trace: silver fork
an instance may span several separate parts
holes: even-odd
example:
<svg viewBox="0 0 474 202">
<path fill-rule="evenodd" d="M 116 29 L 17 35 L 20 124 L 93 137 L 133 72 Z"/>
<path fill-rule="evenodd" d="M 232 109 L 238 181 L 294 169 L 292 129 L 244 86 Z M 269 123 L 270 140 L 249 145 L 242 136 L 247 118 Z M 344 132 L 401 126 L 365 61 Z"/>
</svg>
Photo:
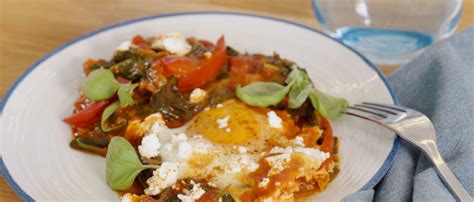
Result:
<svg viewBox="0 0 474 202">
<path fill-rule="evenodd" d="M 438 174 L 447 186 L 453 195 L 454 195 L 461 201 L 473 201 L 473 199 L 460 183 L 444 161 L 437 148 L 436 133 L 433 125 L 428 117 L 421 113 L 415 110 L 400 106 L 375 103 L 370 103 L 364 102 L 361 104 L 357 104 L 348 108 L 345 112 L 346 114 L 354 116 L 377 123 L 395 132 L 398 136 L 416 146 L 427 155 L 435 166 Z"/>
</svg>

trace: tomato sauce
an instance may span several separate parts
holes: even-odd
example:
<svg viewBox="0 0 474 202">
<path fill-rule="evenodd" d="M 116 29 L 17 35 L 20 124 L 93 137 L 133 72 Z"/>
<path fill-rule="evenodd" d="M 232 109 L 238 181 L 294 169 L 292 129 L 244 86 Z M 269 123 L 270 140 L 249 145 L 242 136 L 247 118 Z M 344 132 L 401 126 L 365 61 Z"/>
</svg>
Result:
<svg viewBox="0 0 474 202">
<path fill-rule="evenodd" d="M 101 116 L 106 107 L 118 100 L 117 95 L 103 101 L 93 101 L 81 95 L 74 104 L 73 115 L 64 120 L 72 126 L 73 138 L 70 144 L 72 148 L 100 155 L 106 156 L 108 142 L 115 136 L 123 136 L 136 148 L 140 145 L 144 132 L 140 125 L 144 118 L 159 111 L 163 116 L 167 127 L 176 128 L 183 125 L 208 106 L 213 106 L 226 100 L 236 98 L 235 87 L 259 81 L 275 82 L 282 85 L 286 85 L 285 81 L 294 62 L 282 59 L 278 55 L 268 56 L 257 54 L 240 54 L 226 45 L 223 36 L 215 45 L 209 41 L 192 39 L 188 40 L 193 47 L 192 52 L 185 56 L 172 56 L 164 50 L 151 49 L 151 39 L 137 35 L 132 40 L 133 49 L 115 54 L 111 60 L 97 59 L 89 59 L 82 65 L 85 76 L 98 68 L 110 69 L 119 83 L 138 84 L 133 94 L 134 105 L 118 109 L 103 123 L 113 126 L 126 123 L 111 131 L 105 132 L 101 129 Z M 329 181 L 337 174 L 337 142 L 328 121 L 316 113 L 309 102 L 296 109 L 288 109 L 288 96 L 278 104 L 267 108 L 252 107 L 255 111 L 265 114 L 270 111 L 275 111 L 282 120 L 284 131 L 283 135 L 290 141 L 297 136 L 303 137 L 305 147 L 313 147 L 332 154 L 317 171 L 318 175 L 308 180 L 298 176 L 304 160 L 294 155 L 281 172 L 268 176 L 271 167 L 265 159 L 269 154 L 259 160 L 259 168 L 247 176 L 250 188 L 247 187 L 239 198 L 243 201 L 251 201 L 272 197 L 277 193 L 285 193 L 300 198 L 323 190 Z M 157 196 L 142 195 L 145 186 L 137 180 L 127 192 L 139 195 L 137 201 L 163 201 L 176 200 L 178 195 L 192 188 L 191 179 L 186 179 L 165 190 Z M 217 201 L 223 196 L 222 190 L 209 186 L 205 179 L 193 181 L 201 184 L 205 192 L 198 202 Z M 204 89 L 210 97 L 206 102 L 198 104 L 189 102 L 190 91 L 198 87 Z M 142 159 L 142 163 L 159 163 L 162 159 Z M 259 182 L 268 177 L 269 181 L 266 186 L 260 187 Z M 205 54 L 213 53 L 211 57 L 204 57 Z M 328 170 L 336 170 L 328 175 Z"/>
</svg>

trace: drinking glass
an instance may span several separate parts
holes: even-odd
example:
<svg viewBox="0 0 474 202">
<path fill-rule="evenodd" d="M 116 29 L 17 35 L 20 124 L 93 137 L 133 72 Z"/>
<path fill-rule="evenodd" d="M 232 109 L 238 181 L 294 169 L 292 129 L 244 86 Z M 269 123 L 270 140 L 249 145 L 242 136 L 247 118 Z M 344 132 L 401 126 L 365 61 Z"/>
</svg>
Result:
<svg viewBox="0 0 474 202">
<path fill-rule="evenodd" d="M 341 41 L 347 45 L 359 51 L 374 63 L 384 65 L 399 65 L 408 62 L 425 48 L 441 39 L 450 36 L 455 30 L 455 28 L 458 23 L 463 1 L 461 0 L 313 0 L 313 5 L 317 19 L 322 29 L 331 36 Z"/>
</svg>

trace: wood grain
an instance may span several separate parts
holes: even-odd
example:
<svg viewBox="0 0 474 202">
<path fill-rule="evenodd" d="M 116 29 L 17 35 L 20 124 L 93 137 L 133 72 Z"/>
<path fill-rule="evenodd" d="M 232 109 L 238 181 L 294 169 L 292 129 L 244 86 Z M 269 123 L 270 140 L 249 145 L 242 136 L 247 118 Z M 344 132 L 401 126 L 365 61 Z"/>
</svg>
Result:
<svg viewBox="0 0 474 202">
<path fill-rule="evenodd" d="M 71 0 L 0 0 L 0 97 L 3 97 L 7 90 L 20 75 L 24 71 L 32 64 L 44 55 L 55 48 L 81 35 L 99 28 L 128 19 L 146 16 L 176 12 L 195 11 L 232 11 L 272 16 L 300 23 L 316 28 L 318 26 L 309 0 L 195 0 L 191 1 L 179 0 L 168 1 L 160 0 L 83 0 L 79 1 Z M 474 0 L 465 0 L 462 14 L 458 30 L 474 24 Z M 9 187 L 2 178 L 0 182 L 0 201 L 19 201 L 19 199 Z M 386 73 L 393 71 L 394 67 L 388 67 L 383 69 Z"/>
</svg>

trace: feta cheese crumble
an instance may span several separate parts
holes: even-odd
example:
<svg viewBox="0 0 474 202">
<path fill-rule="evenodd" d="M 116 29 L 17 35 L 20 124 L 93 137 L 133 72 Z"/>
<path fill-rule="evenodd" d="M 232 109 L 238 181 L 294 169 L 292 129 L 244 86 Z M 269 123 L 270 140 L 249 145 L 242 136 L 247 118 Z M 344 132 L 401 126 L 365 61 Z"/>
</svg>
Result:
<svg viewBox="0 0 474 202">
<path fill-rule="evenodd" d="M 329 158 L 330 154 L 327 152 L 323 152 L 319 150 L 314 148 L 304 147 L 289 147 L 283 148 L 279 147 L 275 147 L 271 149 L 269 153 L 271 154 L 284 153 L 288 154 L 297 153 L 301 153 L 305 154 L 322 162 L 328 158 Z"/>
<path fill-rule="evenodd" d="M 185 133 L 180 133 L 175 135 L 171 135 L 171 137 L 169 141 L 165 140 L 162 147 L 160 151 L 162 159 L 165 161 L 174 162 L 187 160 L 191 155 L 192 153 L 192 148 Z M 164 139 L 166 138 L 161 138 Z"/>
<path fill-rule="evenodd" d="M 210 181 L 206 184 L 208 184 L 208 186 L 212 187 L 217 188 L 217 184 L 213 182 Z"/>
<path fill-rule="evenodd" d="M 247 168 L 248 170 L 252 170 L 248 167 L 252 166 L 252 167 L 256 166 L 252 164 L 255 164 L 250 158 L 249 156 L 245 154 L 243 154 L 239 155 L 231 156 L 230 162 L 226 167 L 228 168 L 225 170 L 231 173 L 235 173 L 240 172 L 243 168 Z M 258 164 L 257 165 L 258 167 Z"/>
<path fill-rule="evenodd" d="M 280 154 L 273 156 L 271 156 L 264 159 L 272 166 L 270 167 L 272 167 L 268 173 L 268 176 L 271 176 L 280 172 L 284 170 L 285 166 L 291 159 L 291 154 L 287 153 L 282 153 L 284 154 Z"/>
<path fill-rule="evenodd" d="M 166 127 L 167 126 L 161 123 L 157 122 L 153 124 L 150 130 L 152 131 L 150 132 L 157 134 L 155 133 L 159 133 L 166 129 L 169 129 Z"/>
<path fill-rule="evenodd" d="M 231 162 L 228 167 L 228 172 L 232 173 L 236 173 L 241 171 L 242 167 L 241 166 L 238 162 Z"/>
<path fill-rule="evenodd" d="M 281 129 L 282 127 L 282 119 L 273 111 L 271 111 L 267 113 L 268 122 L 270 126 L 274 128 Z"/>
<path fill-rule="evenodd" d="M 203 54 L 206 59 L 211 59 L 213 54 L 210 52 L 208 51 Z"/>
<path fill-rule="evenodd" d="M 295 149 L 294 147 L 294 152 L 297 153 L 303 153 L 309 156 L 322 162 L 329 158 L 330 154 L 327 152 L 323 152 L 319 150 L 313 148 L 297 147 Z"/>
<path fill-rule="evenodd" d="M 270 181 L 270 179 L 266 177 L 262 179 L 263 180 L 259 182 L 258 186 L 261 187 L 266 187 Z"/>
<path fill-rule="evenodd" d="M 121 43 L 115 50 L 116 51 L 126 51 L 130 49 L 131 45 L 132 45 L 130 41 L 125 41 Z"/>
<path fill-rule="evenodd" d="M 298 146 L 304 147 L 305 146 L 304 141 L 304 139 L 302 137 L 298 136 L 294 139 L 294 144 Z"/>
<path fill-rule="evenodd" d="M 143 157 L 151 158 L 156 157 L 159 155 L 161 144 L 157 135 L 153 134 L 151 134 L 142 138 L 141 144 L 138 148 L 140 155 Z"/>
<path fill-rule="evenodd" d="M 157 195 L 162 192 L 161 191 L 177 182 L 179 166 L 178 163 L 167 162 L 163 162 L 161 166 L 153 172 L 153 176 L 148 179 L 147 179 L 146 183 L 150 186 L 144 190 L 145 194 L 150 195 Z"/>
<path fill-rule="evenodd" d="M 259 168 L 259 164 L 254 162 L 250 162 L 250 163 L 247 167 L 248 170 L 252 172 L 258 169 Z"/>
<path fill-rule="evenodd" d="M 283 148 L 279 147 L 275 147 L 270 150 L 269 154 L 279 154 L 277 155 L 268 157 L 265 159 L 272 167 L 270 171 L 269 172 L 269 176 L 281 172 L 284 168 L 284 167 L 291 159 L 291 154 L 294 153 L 301 153 L 306 155 L 320 162 L 322 162 L 329 158 L 330 154 L 326 152 L 323 152 L 314 148 L 300 147 L 289 147 Z"/>
<path fill-rule="evenodd" d="M 148 132 L 153 133 L 157 134 L 161 132 L 166 129 L 168 129 L 165 123 L 163 116 L 159 112 L 150 115 L 145 118 L 141 125 L 142 125 L 142 128 L 146 131 L 150 131 Z"/>
<path fill-rule="evenodd" d="M 124 194 L 121 198 L 121 202 L 133 202 L 137 200 L 138 198 L 138 196 L 134 194 L 128 193 Z"/>
<path fill-rule="evenodd" d="M 282 153 L 287 153 L 291 154 L 293 152 L 293 148 L 292 147 L 288 147 L 284 148 L 276 146 L 277 147 L 273 147 L 270 151 L 269 153 L 271 154 Z"/>
<path fill-rule="evenodd" d="M 192 147 L 193 151 L 193 152 L 200 153 L 208 153 L 210 149 L 211 149 L 213 145 L 208 141 L 200 137 L 201 138 L 196 138 L 191 140 L 190 143 Z"/>
<path fill-rule="evenodd" d="M 216 122 L 218 124 L 218 128 L 226 128 L 228 125 L 228 121 L 230 117 L 231 116 L 227 116 L 221 119 L 217 119 Z"/>
<path fill-rule="evenodd" d="M 199 88 L 197 88 L 193 90 L 190 95 L 190 102 L 193 103 L 197 103 L 202 102 L 206 99 L 207 95 L 207 92 Z"/>
<path fill-rule="evenodd" d="M 181 33 L 176 32 L 172 32 L 172 33 L 165 34 L 155 38 L 152 43 L 151 47 L 165 50 L 173 54 L 175 54 L 181 56 L 185 55 L 190 52 L 192 48 L 185 38 Z"/>
<path fill-rule="evenodd" d="M 202 197 L 205 193 L 205 190 L 201 187 L 200 183 L 195 184 L 196 183 L 192 183 L 194 184 L 192 190 L 188 193 L 184 194 L 179 194 L 177 195 L 178 199 L 179 199 L 183 202 L 193 202 L 197 200 Z"/>
</svg>

